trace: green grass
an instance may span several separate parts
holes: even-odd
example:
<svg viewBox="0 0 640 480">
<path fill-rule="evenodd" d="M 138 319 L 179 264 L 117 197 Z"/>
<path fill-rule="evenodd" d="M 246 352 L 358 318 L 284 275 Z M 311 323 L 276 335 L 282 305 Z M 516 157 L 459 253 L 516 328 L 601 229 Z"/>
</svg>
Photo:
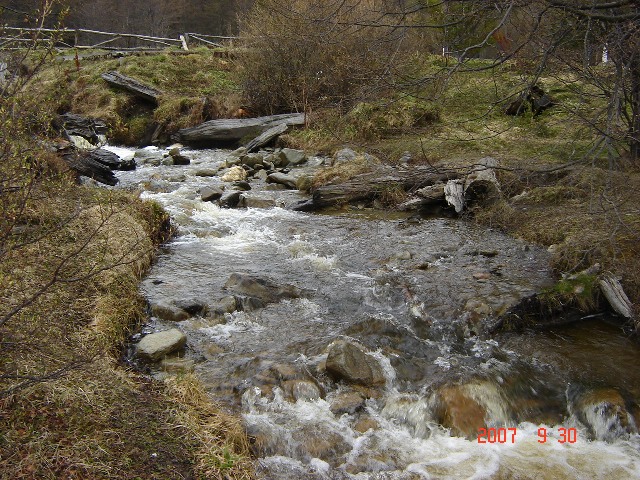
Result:
<svg viewBox="0 0 640 480">
<path fill-rule="evenodd" d="M 166 126 L 167 137 L 178 129 L 198 124 L 207 119 L 228 116 L 240 106 L 241 99 L 236 79 L 236 68 L 231 60 L 218 57 L 209 49 L 197 49 L 187 54 L 179 51 L 145 55 L 133 55 L 115 59 L 110 58 L 80 59 L 80 70 L 76 69 L 74 62 L 51 62 L 39 72 L 37 80 L 33 86 L 34 94 L 45 99 L 49 108 L 59 113 L 70 111 L 107 121 L 115 142 L 136 145 L 144 135 L 144 129 L 152 120 Z M 157 108 L 141 103 L 128 94 L 111 88 L 101 79 L 100 74 L 114 70 L 160 90 L 162 94 Z"/>
</svg>

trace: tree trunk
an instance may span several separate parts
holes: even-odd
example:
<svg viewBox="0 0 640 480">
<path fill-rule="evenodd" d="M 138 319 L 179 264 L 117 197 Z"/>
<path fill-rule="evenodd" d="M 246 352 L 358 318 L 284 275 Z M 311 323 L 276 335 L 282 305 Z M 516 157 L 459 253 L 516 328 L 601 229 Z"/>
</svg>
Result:
<svg viewBox="0 0 640 480">
<path fill-rule="evenodd" d="M 284 114 L 262 117 L 235 119 L 225 119 L 211 120 L 194 127 L 182 129 L 178 132 L 180 142 L 191 145 L 200 146 L 214 146 L 221 143 L 239 142 L 246 137 L 256 136 L 274 127 L 284 124 L 288 126 L 300 126 L 305 124 L 305 114 L 301 113 Z"/>
</svg>

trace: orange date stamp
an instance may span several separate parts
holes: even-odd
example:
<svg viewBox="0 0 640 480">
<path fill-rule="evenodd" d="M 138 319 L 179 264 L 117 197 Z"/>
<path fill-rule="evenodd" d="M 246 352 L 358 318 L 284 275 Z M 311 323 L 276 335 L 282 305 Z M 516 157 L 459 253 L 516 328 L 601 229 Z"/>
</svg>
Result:
<svg viewBox="0 0 640 480">
<path fill-rule="evenodd" d="M 517 435 L 517 428 L 480 428 L 478 431 L 477 442 L 480 444 L 497 444 L 515 443 Z M 557 435 L 552 435 L 554 431 L 549 432 L 546 427 L 540 427 L 537 431 L 538 443 L 544 444 L 548 441 L 554 440 L 561 444 L 572 444 L 577 442 L 578 434 L 576 428 L 567 428 L 561 427 L 557 428 Z"/>
</svg>

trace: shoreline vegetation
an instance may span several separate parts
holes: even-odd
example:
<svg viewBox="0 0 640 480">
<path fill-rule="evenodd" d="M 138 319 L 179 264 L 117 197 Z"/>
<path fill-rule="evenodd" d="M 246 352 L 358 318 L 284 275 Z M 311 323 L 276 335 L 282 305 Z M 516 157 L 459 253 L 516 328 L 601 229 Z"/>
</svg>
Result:
<svg viewBox="0 0 640 480">
<path fill-rule="evenodd" d="M 32 129 L 15 126 L 18 163 L 27 173 L 31 195 L 24 205 L 5 205 L 6 212 L 13 208 L 17 215 L 5 240 L 14 247 L 3 252 L 1 271 L 3 311 L 42 288 L 50 277 L 56 280 L 0 326 L 3 353 L 0 363 L 0 478 L 254 478 L 248 442 L 239 419 L 215 407 L 194 375 L 175 376 L 161 384 L 126 368 L 120 361 L 125 341 L 146 319 L 145 303 L 138 293 L 138 283 L 153 260 L 154 251 L 171 234 L 167 214 L 153 204 L 141 201 L 131 193 L 78 186 L 59 161 L 43 147 L 36 147 Z M 572 120 L 571 113 L 601 108 L 601 98 L 579 96 L 574 84 L 580 80 L 565 70 L 538 79 L 557 105 L 541 115 L 506 116 L 500 102 L 521 78 L 517 66 L 506 62 L 497 72 L 479 71 L 454 77 L 424 97 L 401 94 L 391 88 L 371 99 L 344 106 L 306 108 L 311 125 L 279 137 L 280 145 L 328 155 L 345 146 L 374 155 L 384 164 L 397 165 L 405 158 L 409 164 L 465 169 L 487 155 L 497 159 L 502 198 L 491 206 L 466 213 L 469 219 L 551 249 L 555 272 L 572 276 L 599 262 L 603 270 L 618 275 L 635 306 L 640 301 L 640 176 L 637 165 L 621 156 L 613 169 L 608 156 L 590 155 L 594 134 Z M 160 54 L 103 59 L 91 56 L 78 62 L 47 62 L 25 87 L 31 112 L 45 104 L 36 121 L 48 125 L 51 117 L 68 111 L 106 121 L 111 143 L 137 145 L 155 134 L 159 143 L 170 144 L 173 132 L 212 119 L 255 114 L 244 103 L 243 71 L 238 60 L 245 52 L 216 56 L 203 47 L 186 55 Z M 152 108 L 108 87 L 99 75 L 113 69 L 161 90 L 157 108 Z M 588 311 L 598 302 L 591 276 L 588 285 L 566 280 L 548 294 L 555 303 L 573 302 Z M 325 171 L 315 182 L 316 187 L 330 180 L 346 180 L 367 171 L 367 165 L 351 164 Z M 443 57 L 416 54 L 413 65 L 433 74 L 442 68 Z M 405 192 L 390 192 L 387 204 L 390 209 L 405 199 Z"/>
</svg>

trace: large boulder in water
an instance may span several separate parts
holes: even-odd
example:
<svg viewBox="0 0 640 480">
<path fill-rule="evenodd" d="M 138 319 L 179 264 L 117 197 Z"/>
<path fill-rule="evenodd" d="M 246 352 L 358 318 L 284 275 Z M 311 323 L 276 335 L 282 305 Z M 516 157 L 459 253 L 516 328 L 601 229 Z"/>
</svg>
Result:
<svg viewBox="0 0 640 480">
<path fill-rule="evenodd" d="M 627 402 L 621 393 L 613 388 L 604 387 L 593 389 L 587 389 L 571 385 L 568 391 L 569 410 L 578 420 L 586 426 L 592 439 L 610 442 L 628 435 L 638 433 L 637 423 L 640 419 L 634 417 L 630 410 L 631 402 Z"/>
<path fill-rule="evenodd" d="M 245 274 L 233 273 L 224 286 L 225 289 L 239 294 L 258 299 L 265 304 L 278 302 L 284 299 L 293 299 L 308 295 L 309 292 L 294 286 L 286 284 L 282 285 L 277 284 L 268 279 L 260 277 Z"/>
<path fill-rule="evenodd" d="M 378 361 L 371 355 L 368 352 L 365 347 L 354 342 L 345 340 L 337 340 L 328 346 L 328 354 L 326 364 L 326 370 L 329 375 L 337 380 L 342 380 L 370 387 L 385 384 L 385 379 L 382 367 Z"/>
</svg>

